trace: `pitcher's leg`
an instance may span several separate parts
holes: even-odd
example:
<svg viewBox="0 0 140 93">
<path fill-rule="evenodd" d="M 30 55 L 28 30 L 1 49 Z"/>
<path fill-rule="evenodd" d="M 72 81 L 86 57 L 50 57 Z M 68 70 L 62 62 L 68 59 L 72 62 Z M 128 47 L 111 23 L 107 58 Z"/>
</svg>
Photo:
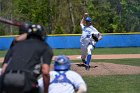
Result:
<svg viewBox="0 0 140 93">
<path fill-rule="evenodd" d="M 81 46 L 81 59 L 84 65 L 85 63 L 86 65 L 86 60 L 87 52 L 87 48 L 85 46 Z"/>
<path fill-rule="evenodd" d="M 90 44 L 87 48 L 87 57 L 86 66 L 86 70 L 89 70 L 90 66 L 90 63 L 92 55 L 93 46 L 91 45 Z"/>
</svg>

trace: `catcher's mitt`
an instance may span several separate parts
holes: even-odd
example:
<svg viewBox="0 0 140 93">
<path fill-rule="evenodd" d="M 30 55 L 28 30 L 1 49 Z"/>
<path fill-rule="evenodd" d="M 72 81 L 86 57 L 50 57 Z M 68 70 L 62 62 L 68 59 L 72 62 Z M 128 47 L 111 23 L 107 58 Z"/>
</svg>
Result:
<svg viewBox="0 0 140 93">
<path fill-rule="evenodd" d="M 97 42 L 98 42 L 98 37 L 94 34 L 92 34 L 92 38 Z"/>
</svg>

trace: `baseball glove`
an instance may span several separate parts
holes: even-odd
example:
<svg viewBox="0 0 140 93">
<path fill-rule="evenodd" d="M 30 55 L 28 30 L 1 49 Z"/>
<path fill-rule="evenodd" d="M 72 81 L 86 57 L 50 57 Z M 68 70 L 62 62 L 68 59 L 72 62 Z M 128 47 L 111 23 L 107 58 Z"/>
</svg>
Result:
<svg viewBox="0 0 140 93">
<path fill-rule="evenodd" d="M 98 37 L 94 34 L 92 34 L 92 38 L 97 42 L 98 42 Z"/>
</svg>

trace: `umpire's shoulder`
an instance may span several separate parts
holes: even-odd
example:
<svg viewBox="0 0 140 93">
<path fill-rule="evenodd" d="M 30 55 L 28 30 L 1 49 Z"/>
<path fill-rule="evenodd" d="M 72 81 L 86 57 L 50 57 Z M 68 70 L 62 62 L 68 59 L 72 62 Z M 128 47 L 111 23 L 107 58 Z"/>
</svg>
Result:
<svg viewBox="0 0 140 93">
<path fill-rule="evenodd" d="M 48 43 L 44 41 L 45 42 L 40 42 L 42 46 L 46 47 L 51 48 L 49 44 Z"/>
</svg>

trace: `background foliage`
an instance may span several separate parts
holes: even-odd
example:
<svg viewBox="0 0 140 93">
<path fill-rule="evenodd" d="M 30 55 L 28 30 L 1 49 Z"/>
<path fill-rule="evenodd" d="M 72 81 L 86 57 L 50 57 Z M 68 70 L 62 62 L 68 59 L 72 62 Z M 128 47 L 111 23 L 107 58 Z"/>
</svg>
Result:
<svg viewBox="0 0 140 93">
<path fill-rule="evenodd" d="M 63 33 L 72 34 L 77 34 L 81 33 L 81 29 L 79 24 L 81 19 L 84 12 L 88 12 L 92 18 L 93 20 L 93 24 L 100 32 L 105 33 L 113 33 L 120 32 L 118 33 L 129 32 L 139 32 L 140 30 L 140 0 L 0 0 L 0 16 L 8 19 L 26 22 L 38 23 L 44 25 L 47 29 L 48 34 L 65 34 Z M 17 27 L 15 27 L 1 23 L 0 24 L 0 35 L 17 34 L 18 30 Z"/>
</svg>

